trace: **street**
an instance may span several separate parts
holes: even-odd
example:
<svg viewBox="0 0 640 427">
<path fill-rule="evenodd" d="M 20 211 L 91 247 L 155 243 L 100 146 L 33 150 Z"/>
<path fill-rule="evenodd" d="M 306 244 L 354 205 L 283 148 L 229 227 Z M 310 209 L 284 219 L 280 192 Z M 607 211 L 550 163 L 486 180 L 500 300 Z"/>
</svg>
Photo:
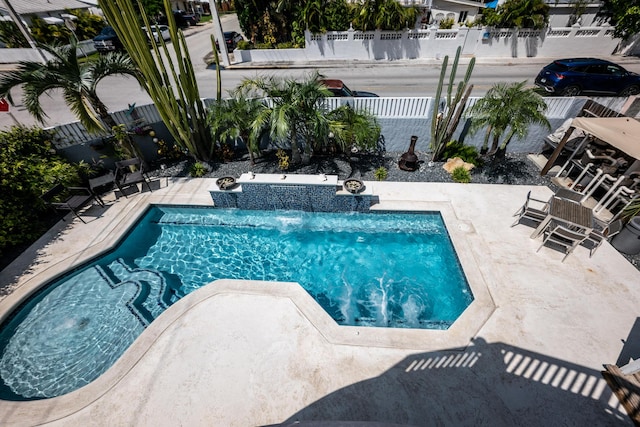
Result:
<svg viewBox="0 0 640 427">
<path fill-rule="evenodd" d="M 317 69 L 328 78 L 341 79 L 352 90 L 370 91 L 384 97 L 425 97 L 434 96 L 439 80 L 441 61 L 426 61 L 371 62 L 363 63 L 332 62 L 328 67 L 323 64 Z M 470 81 L 474 86 L 472 96 L 481 96 L 497 82 L 518 82 L 526 80 L 529 85 L 533 85 L 533 79 L 542 67 L 548 63 L 549 59 L 533 58 L 526 60 L 499 59 L 490 60 L 478 59 Z M 204 59 L 212 50 L 210 37 L 214 32 L 213 23 L 207 23 L 185 31 L 187 43 L 199 86 L 200 97 L 213 99 L 216 95 L 216 72 L 213 66 L 207 67 Z M 104 79 L 98 86 L 98 94 L 112 112 L 127 109 L 129 104 L 145 105 L 153 102 L 134 79 L 121 76 L 112 76 Z M 232 62 L 231 68 L 220 70 L 224 97 L 244 79 L 272 75 L 283 77 L 302 77 L 313 72 L 314 67 L 301 67 L 282 69 L 248 69 Z M 75 117 L 64 103 L 58 90 L 40 98 L 43 108 L 49 118 L 43 126 L 45 127 L 77 121 Z M 22 90 L 15 90 L 12 94 L 17 106 L 12 106 L 9 114 L 0 112 L 0 129 L 16 124 L 35 125 L 35 121 L 26 111 L 22 103 Z M 236 15 L 222 15 L 221 20 L 224 31 L 240 31 Z M 640 61 L 636 58 L 626 60 L 620 64 L 631 71 L 640 72 Z M 469 58 L 459 64 L 457 82 L 464 76 Z"/>
</svg>

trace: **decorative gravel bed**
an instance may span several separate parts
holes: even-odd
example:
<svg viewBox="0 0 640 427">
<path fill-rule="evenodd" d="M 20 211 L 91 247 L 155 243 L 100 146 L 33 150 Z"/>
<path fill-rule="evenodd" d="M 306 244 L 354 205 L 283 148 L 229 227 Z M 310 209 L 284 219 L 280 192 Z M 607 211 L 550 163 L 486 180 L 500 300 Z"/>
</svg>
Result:
<svg viewBox="0 0 640 427">
<path fill-rule="evenodd" d="M 376 181 L 374 171 L 383 165 L 387 170 L 387 181 L 422 182 L 454 182 L 450 174 L 443 169 L 443 163 L 435 163 L 429 166 L 427 153 L 416 152 L 420 160 L 419 169 L 412 172 L 401 170 L 398 166 L 398 161 L 402 153 L 387 152 L 383 156 L 365 155 L 354 155 L 350 157 L 314 157 L 309 165 L 301 166 L 287 170 L 287 173 L 314 174 L 323 173 L 333 175 L 338 175 L 338 179 L 356 178 L 365 181 Z M 494 163 L 488 163 L 471 171 L 471 183 L 522 185 L 546 185 L 555 191 L 557 187 L 551 181 L 548 176 L 541 176 L 538 167 L 522 153 L 515 154 L 507 153 L 505 160 Z M 251 171 L 255 173 L 281 173 L 275 153 L 271 152 L 256 160 L 256 164 L 252 168 L 247 156 L 225 163 L 210 163 L 209 172 L 205 177 L 217 178 L 225 176 L 239 177 L 243 173 Z M 160 168 L 155 168 L 149 175 L 159 177 L 172 177 L 188 176 L 192 160 L 185 160 Z M 640 271 L 640 255 L 624 255 L 636 268 Z"/>
<path fill-rule="evenodd" d="M 338 179 L 356 178 L 361 180 L 372 181 L 376 179 L 374 175 L 376 169 L 382 166 L 387 169 L 387 181 L 422 182 L 453 182 L 451 175 L 442 168 L 443 163 L 428 164 L 428 154 L 417 153 L 420 159 L 419 169 L 412 172 L 401 170 L 398 166 L 398 161 L 402 153 L 386 153 L 382 157 L 371 155 L 355 155 L 349 158 L 314 157 L 309 165 L 301 166 L 287 170 L 287 173 L 315 174 L 322 173 L 333 175 L 338 175 Z M 509 184 L 514 185 L 524 184 L 543 185 L 553 185 L 548 177 L 540 176 L 538 168 L 527 158 L 526 154 L 508 154 L 504 160 L 495 164 L 487 164 L 471 171 L 471 183 Z M 264 157 L 256 160 L 256 164 L 252 168 L 247 157 L 224 163 L 213 163 L 208 166 L 210 171 L 205 177 L 238 176 L 251 170 L 255 173 L 281 173 L 275 153 L 267 153 Z M 180 176 L 188 176 L 192 161 L 186 160 L 167 166 L 163 169 L 156 168 L 150 175 L 159 177 Z"/>
</svg>

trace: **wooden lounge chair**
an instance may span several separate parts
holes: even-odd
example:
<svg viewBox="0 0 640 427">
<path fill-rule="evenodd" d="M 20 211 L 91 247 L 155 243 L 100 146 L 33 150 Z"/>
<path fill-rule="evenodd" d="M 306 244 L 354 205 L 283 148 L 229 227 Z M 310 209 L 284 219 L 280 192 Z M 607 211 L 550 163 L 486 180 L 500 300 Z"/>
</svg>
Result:
<svg viewBox="0 0 640 427">
<path fill-rule="evenodd" d="M 120 161 L 115 163 L 116 167 L 115 181 L 116 185 L 122 194 L 124 194 L 126 198 L 127 196 L 125 189 L 134 186 L 137 188 L 137 184 L 141 182 L 142 186 L 146 185 L 150 192 L 152 191 L 150 185 L 148 176 L 140 159 L 136 158 Z"/>
<path fill-rule="evenodd" d="M 100 199 L 96 197 L 94 193 L 90 189 L 83 187 L 66 187 L 61 184 L 57 184 L 41 196 L 41 199 L 49 206 L 57 211 L 71 212 L 84 223 L 86 223 L 79 213 L 85 205 L 94 200 L 103 207 L 104 205 Z"/>
</svg>

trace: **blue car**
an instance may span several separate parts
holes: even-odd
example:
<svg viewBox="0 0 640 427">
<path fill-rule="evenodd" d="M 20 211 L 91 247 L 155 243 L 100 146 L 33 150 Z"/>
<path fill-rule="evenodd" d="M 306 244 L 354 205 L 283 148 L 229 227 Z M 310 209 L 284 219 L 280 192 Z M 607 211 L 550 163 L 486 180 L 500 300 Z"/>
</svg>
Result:
<svg viewBox="0 0 640 427">
<path fill-rule="evenodd" d="M 583 93 L 588 93 L 600 95 L 612 95 L 628 96 L 640 94 L 640 75 L 626 70 L 622 67 L 609 61 L 593 58 L 574 58 L 557 60 L 544 67 L 535 79 L 535 84 L 550 93 L 563 96 L 577 96 Z"/>
</svg>

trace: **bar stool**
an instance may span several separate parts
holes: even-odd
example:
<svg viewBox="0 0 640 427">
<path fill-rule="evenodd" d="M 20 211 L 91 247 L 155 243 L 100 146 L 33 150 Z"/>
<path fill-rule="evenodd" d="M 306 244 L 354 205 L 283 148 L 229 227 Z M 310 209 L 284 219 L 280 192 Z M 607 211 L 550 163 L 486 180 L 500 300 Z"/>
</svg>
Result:
<svg viewBox="0 0 640 427">
<path fill-rule="evenodd" d="M 602 169 L 598 168 L 596 175 L 592 181 L 584 188 L 582 192 L 584 195 L 581 202 L 585 202 L 588 198 L 592 196 L 598 188 L 602 187 L 608 190 L 603 199 L 608 198 L 615 190 L 618 185 L 624 180 L 624 176 L 617 177 L 604 173 Z"/>
<path fill-rule="evenodd" d="M 634 199 L 638 197 L 636 191 L 625 186 L 619 186 L 612 194 L 610 190 L 598 203 L 593 209 L 594 213 L 598 214 L 605 209 L 607 209 L 611 212 L 615 207 L 621 203 L 628 204 Z"/>
</svg>

